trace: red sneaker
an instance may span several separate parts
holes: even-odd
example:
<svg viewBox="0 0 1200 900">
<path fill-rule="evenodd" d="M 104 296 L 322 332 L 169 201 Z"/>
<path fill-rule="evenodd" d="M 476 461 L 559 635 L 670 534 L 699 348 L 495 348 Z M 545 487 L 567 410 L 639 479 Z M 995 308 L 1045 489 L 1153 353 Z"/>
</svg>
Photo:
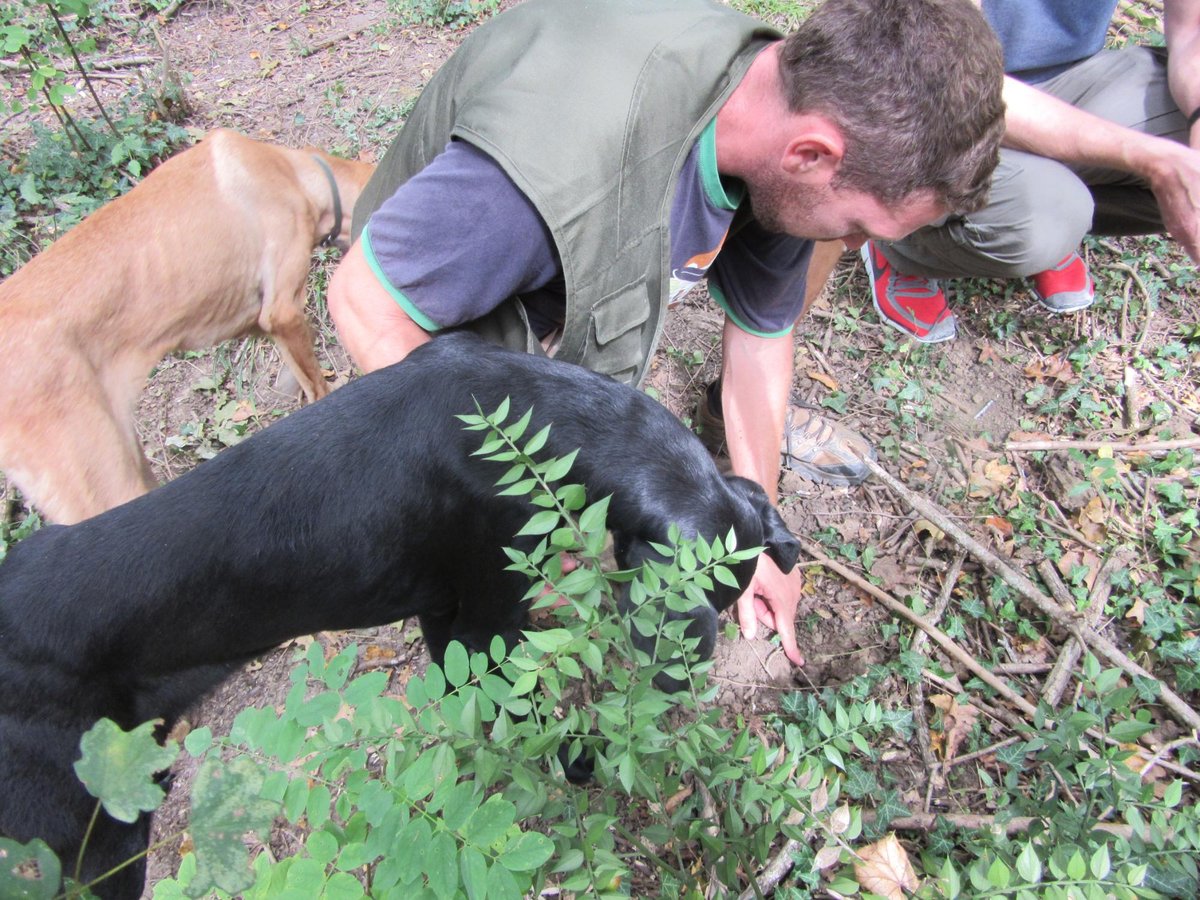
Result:
<svg viewBox="0 0 1200 900">
<path fill-rule="evenodd" d="M 956 319 L 937 280 L 922 276 L 902 275 L 896 272 L 874 242 L 866 242 L 861 250 L 871 284 L 873 304 L 883 320 L 911 338 L 924 343 L 934 343 L 952 340 L 956 335 Z"/>
<path fill-rule="evenodd" d="M 1073 252 L 1052 269 L 1033 275 L 1034 292 L 1041 305 L 1051 312 L 1064 313 L 1085 309 L 1094 303 L 1095 297 L 1094 284 L 1082 259 L 1078 253 Z"/>
</svg>

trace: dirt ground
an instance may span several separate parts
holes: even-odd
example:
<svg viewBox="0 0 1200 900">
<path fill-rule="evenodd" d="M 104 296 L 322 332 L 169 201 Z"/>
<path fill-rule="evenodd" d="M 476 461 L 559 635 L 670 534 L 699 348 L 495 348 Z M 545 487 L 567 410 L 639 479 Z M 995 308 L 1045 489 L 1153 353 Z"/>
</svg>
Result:
<svg viewBox="0 0 1200 900">
<path fill-rule="evenodd" d="M 196 1 L 156 26 L 106 49 L 114 58 L 143 56 L 167 61 L 167 72 L 181 81 L 192 109 L 186 123 L 201 132 L 217 126 L 232 127 L 253 137 L 295 146 L 313 143 L 337 153 L 374 158 L 381 153 L 411 99 L 456 45 L 464 31 L 398 23 L 384 0 L 268 0 L 249 4 Z M 959 337 L 920 358 L 929 373 L 923 396 L 907 398 L 880 388 L 878 364 L 890 354 L 906 364 L 915 350 L 879 323 L 870 305 L 861 263 L 845 257 L 813 314 L 797 331 L 794 401 L 820 408 L 887 448 L 886 466 L 932 498 L 970 497 L 972 484 L 986 493 L 988 465 L 1022 466 L 997 448 L 1008 434 L 1028 430 L 1031 414 L 1025 395 L 1039 379 L 1029 369 L 1044 358 L 1036 330 L 1022 327 L 1041 318 L 1021 285 L 1002 294 L 965 285 L 957 299 Z M 139 413 L 144 444 L 162 478 L 177 476 L 228 442 L 235 431 L 253 430 L 297 407 L 290 384 L 269 341 L 249 341 L 162 362 L 150 380 Z M 799 611 L 799 642 L 808 664 L 795 670 L 771 639 L 721 641 L 714 677 L 723 685 L 721 703 L 753 724 L 788 690 L 814 690 L 849 679 L 899 652 L 895 637 L 880 629 L 890 616 L 856 587 L 813 567 Z M 809 537 L 829 528 L 848 543 L 878 548 L 869 572 L 895 595 L 917 592 L 932 604 L 954 551 L 877 480 L 853 489 L 824 487 L 785 472 L 781 492 L 785 517 L 795 533 Z M 647 385 L 666 406 L 689 423 L 702 388 L 718 372 L 721 313 L 705 296 L 693 296 L 674 309 Z M 287 691 L 292 648 L 283 648 L 231 680 L 196 710 L 189 723 L 227 729 L 237 709 L 281 703 Z M 387 662 L 397 687 L 425 662 L 417 632 L 399 625 L 362 634 L 317 636 L 333 652 L 351 640 L 375 646 L 362 665 Z M 322 308 L 315 308 L 321 360 L 332 382 L 343 383 L 354 375 Z M 1177 434 L 1188 435 L 1200 410 L 1193 387 L 1162 384 Z M 1194 282 L 1190 293 L 1144 324 L 1147 349 L 1175 334 L 1186 303 L 1197 300 Z M 1006 536 L 988 531 L 984 511 L 963 501 L 950 506 L 955 516 L 1004 551 Z M 178 788 L 155 821 L 158 833 L 171 834 L 185 820 Z M 151 859 L 151 883 L 174 870 L 179 846 L 170 844 Z M 1068 324 L 1083 341 L 1107 327 L 1106 321 L 1085 311 Z M 875 689 L 884 704 L 908 705 L 908 687 L 886 681 Z M 903 780 L 917 751 L 899 744 L 892 758 Z M 921 804 L 925 788 L 915 767 L 901 793 Z M 117 68 L 107 89 L 120 91 L 136 69 Z M 157 62 L 139 70 L 151 82 L 163 76 Z M 997 316 L 1002 313 L 1019 326 L 998 334 Z M 313 279 L 320 285 L 331 263 L 324 263 Z M 1040 469 L 1031 465 L 1021 476 L 1040 479 Z M 1191 359 L 1183 383 L 1195 383 Z"/>
</svg>

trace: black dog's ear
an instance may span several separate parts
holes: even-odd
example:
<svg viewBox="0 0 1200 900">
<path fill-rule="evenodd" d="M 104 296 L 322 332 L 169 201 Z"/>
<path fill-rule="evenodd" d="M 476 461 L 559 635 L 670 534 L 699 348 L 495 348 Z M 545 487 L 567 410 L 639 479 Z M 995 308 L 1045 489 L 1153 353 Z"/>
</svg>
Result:
<svg viewBox="0 0 1200 900">
<path fill-rule="evenodd" d="M 798 542 L 761 486 L 754 481 L 736 476 L 729 476 L 727 479 L 731 486 L 743 495 L 757 514 L 761 522 L 765 553 L 785 575 L 793 569 L 798 559 L 800 547 Z"/>
</svg>

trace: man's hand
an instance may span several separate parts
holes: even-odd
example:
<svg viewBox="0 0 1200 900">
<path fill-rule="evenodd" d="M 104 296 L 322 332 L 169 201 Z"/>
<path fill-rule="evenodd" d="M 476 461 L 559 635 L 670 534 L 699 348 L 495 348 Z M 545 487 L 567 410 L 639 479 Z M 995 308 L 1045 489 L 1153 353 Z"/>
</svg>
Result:
<svg viewBox="0 0 1200 900">
<path fill-rule="evenodd" d="M 1132 130 L 1077 108 L 1022 82 L 1006 76 L 1004 94 L 1007 107 L 1005 145 L 1070 164 L 1111 169 L 1136 175 L 1146 180 L 1158 201 L 1166 227 L 1194 261 L 1200 264 L 1200 151 L 1168 139 Z"/>
<path fill-rule="evenodd" d="M 1200 264 L 1200 151 L 1169 141 L 1162 141 L 1156 164 L 1150 175 L 1150 186 L 1158 202 L 1166 227 L 1195 263 Z"/>
<path fill-rule="evenodd" d="M 803 666 L 805 661 L 797 646 L 794 623 L 803 580 L 798 567 L 788 574 L 783 574 L 771 559 L 764 554 L 759 557 L 757 570 L 750 586 L 737 603 L 737 616 L 743 635 L 752 640 L 756 635 L 759 622 L 779 633 L 784 653 L 795 666 Z"/>
</svg>

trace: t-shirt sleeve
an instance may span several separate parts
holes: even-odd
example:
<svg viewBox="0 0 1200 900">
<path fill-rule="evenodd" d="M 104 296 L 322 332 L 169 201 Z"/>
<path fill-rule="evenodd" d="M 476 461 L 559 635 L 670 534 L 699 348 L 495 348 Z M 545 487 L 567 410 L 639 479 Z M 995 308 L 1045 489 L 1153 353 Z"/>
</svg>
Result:
<svg viewBox="0 0 1200 900">
<path fill-rule="evenodd" d="M 496 162 L 480 150 L 462 141 L 453 141 L 427 167 L 404 183 L 370 218 L 361 238 L 368 263 L 382 284 L 420 327 L 432 331 L 455 326 L 484 316 L 514 294 L 541 288 L 557 275 L 558 265 L 553 239 L 537 211 Z"/>
<path fill-rule="evenodd" d="M 710 294 L 737 326 L 748 333 L 770 337 L 783 335 L 789 332 L 802 311 L 808 266 L 812 251 L 813 241 L 768 231 L 751 217 L 743 225 L 737 222 L 708 274 Z"/>
</svg>

